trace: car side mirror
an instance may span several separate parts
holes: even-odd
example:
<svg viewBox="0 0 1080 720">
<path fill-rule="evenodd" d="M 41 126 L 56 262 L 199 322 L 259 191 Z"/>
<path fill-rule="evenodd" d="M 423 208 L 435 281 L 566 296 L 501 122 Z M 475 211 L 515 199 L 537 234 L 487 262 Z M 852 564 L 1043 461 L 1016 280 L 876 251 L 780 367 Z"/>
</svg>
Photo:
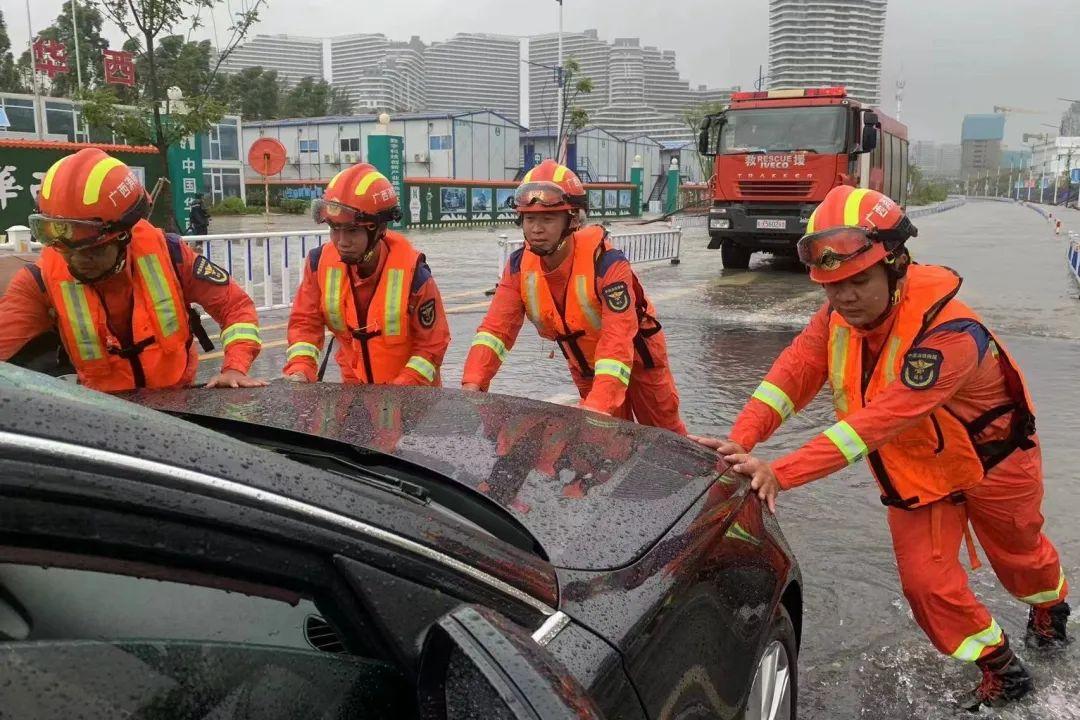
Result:
<svg viewBox="0 0 1080 720">
<path fill-rule="evenodd" d="M 602 715 L 579 682 L 546 650 L 521 629 L 491 610 L 473 605 L 466 605 L 443 617 L 429 631 L 424 641 L 417 688 L 420 705 L 420 717 L 424 720 L 463 720 L 476 717 L 537 718 L 556 720 L 602 720 Z"/>
</svg>

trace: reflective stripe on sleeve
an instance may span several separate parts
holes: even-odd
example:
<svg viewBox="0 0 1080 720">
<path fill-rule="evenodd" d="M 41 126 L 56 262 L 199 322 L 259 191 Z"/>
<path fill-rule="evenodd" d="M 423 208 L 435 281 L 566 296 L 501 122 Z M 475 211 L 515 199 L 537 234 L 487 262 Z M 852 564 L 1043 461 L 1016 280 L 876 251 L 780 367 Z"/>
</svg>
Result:
<svg viewBox="0 0 1080 720">
<path fill-rule="evenodd" d="M 495 353 L 501 363 L 504 361 L 508 351 L 503 341 L 493 334 L 483 331 L 477 333 L 472 342 L 472 346 L 480 346 L 487 347 Z"/>
<path fill-rule="evenodd" d="M 1061 592 L 1064 586 L 1065 578 L 1063 570 L 1059 570 L 1059 580 L 1056 588 L 1052 590 L 1047 590 L 1019 598 L 1022 602 L 1032 605 L 1036 605 L 1051 602 L 1060 599 Z"/>
<path fill-rule="evenodd" d="M 319 348 L 314 344 L 306 342 L 296 342 L 289 346 L 287 353 L 287 361 L 292 361 L 299 357 L 309 357 L 318 364 L 320 353 Z"/>
<path fill-rule="evenodd" d="M 604 358 L 596 362 L 594 371 L 595 375 L 609 375 L 614 377 L 621 381 L 624 385 L 628 385 L 631 374 L 631 370 L 629 366 L 615 359 Z"/>
<path fill-rule="evenodd" d="M 849 464 L 856 462 L 869 453 L 868 448 L 864 442 L 851 426 L 845 421 L 839 421 L 823 433 L 831 441 L 832 441 L 844 456 Z"/>
<path fill-rule="evenodd" d="M 221 332 L 220 337 L 223 348 L 228 347 L 231 343 L 242 340 L 252 342 L 261 346 L 261 338 L 258 325 L 253 323 L 235 323 L 228 326 Z"/>
<path fill-rule="evenodd" d="M 434 382 L 437 371 L 435 365 L 426 359 L 420 356 L 412 356 L 407 363 L 406 367 L 413 370 L 423 377 L 429 382 Z"/>
<path fill-rule="evenodd" d="M 793 415 L 795 411 L 795 407 L 789 396 L 779 387 L 767 381 L 762 381 L 753 394 L 752 397 L 766 404 L 779 414 L 782 421 L 785 421 Z"/>
<path fill-rule="evenodd" d="M 1003 636 L 1002 628 L 992 618 L 990 626 L 983 630 L 964 639 L 957 649 L 952 653 L 952 657 L 965 662 L 976 662 L 986 648 L 992 647 L 1001 643 Z"/>
</svg>

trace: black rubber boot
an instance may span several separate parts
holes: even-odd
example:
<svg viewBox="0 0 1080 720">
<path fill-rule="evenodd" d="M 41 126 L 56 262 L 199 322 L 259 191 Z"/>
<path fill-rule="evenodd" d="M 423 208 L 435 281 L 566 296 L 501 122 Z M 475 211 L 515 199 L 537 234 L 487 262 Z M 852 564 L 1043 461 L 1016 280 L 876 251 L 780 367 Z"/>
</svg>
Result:
<svg viewBox="0 0 1080 720">
<path fill-rule="evenodd" d="M 964 706 L 968 711 L 977 712 L 980 707 L 1000 707 L 1023 697 L 1034 689 L 1034 683 L 1027 669 L 1010 648 L 1006 639 L 1005 644 L 977 662 L 983 674 L 982 682 L 973 692 Z"/>
<path fill-rule="evenodd" d="M 1025 639 L 1025 645 L 1030 648 L 1036 648 L 1041 649 L 1062 647 L 1068 644 L 1069 640 L 1067 636 L 1067 622 L 1071 611 L 1069 604 L 1063 601 L 1048 608 L 1030 608 Z"/>
</svg>

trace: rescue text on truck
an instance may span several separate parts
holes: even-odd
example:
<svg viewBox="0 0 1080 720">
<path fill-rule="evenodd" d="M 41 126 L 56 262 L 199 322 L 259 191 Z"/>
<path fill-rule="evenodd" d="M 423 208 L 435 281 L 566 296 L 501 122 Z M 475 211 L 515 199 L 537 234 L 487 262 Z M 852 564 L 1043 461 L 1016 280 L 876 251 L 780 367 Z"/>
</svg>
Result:
<svg viewBox="0 0 1080 720">
<path fill-rule="evenodd" d="M 714 157 L 714 173 L 710 183 L 714 199 L 709 214 L 710 249 L 720 248 L 725 269 L 746 269 L 755 250 L 792 256 L 812 211 L 833 187 L 841 185 L 869 188 L 885 193 L 902 206 L 906 204 L 908 167 L 907 129 L 904 125 L 848 97 L 843 86 L 733 93 L 730 105 L 721 112 L 706 118 L 699 137 L 699 152 Z"/>
</svg>

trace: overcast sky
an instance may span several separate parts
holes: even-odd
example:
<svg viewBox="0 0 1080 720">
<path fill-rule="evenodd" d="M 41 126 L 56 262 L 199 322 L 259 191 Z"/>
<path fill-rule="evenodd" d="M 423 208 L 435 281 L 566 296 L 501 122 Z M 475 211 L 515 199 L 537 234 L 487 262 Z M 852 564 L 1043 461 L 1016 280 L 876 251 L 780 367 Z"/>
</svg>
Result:
<svg viewBox="0 0 1080 720">
<path fill-rule="evenodd" d="M 895 116 L 895 84 L 901 73 L 906 82 L 901 119 L 909 126 L 912 139 L 958 142 L 963 114 L 992 111 L 994 104 L 1043 112 L 1012 115 L 1007 122 L 1007 145 L 1019 148 L 1023 132 L 1053 132 L 1042 123 L 1057 125 L 1066 106 L 1057 97 L 1080 98 L 1080 0 L 889 0 L 882 86 L 882 109 Z M 622 36 L 641 37 L 643 44 L 676 50 L 681 75 L 694 84 L 752 87 L 760 64 L 768 64 L 768 0 L 564 0 L 564 24 L 567 32 L 595 28 L 604 40 Z M 376 31 L 405 41 L 414 33 L 427 42 L 443 40 L 457 32 L 488 32 L 521 35 L 555 31 L 558 5 L 554 0 L 412 0 L 386 3 L 356 0 L 269 0 L 255 32 L 321 36 Z M 26 0 L 0 0 L 14 49 L 25 50 L 27 39 Z M 30 0 L 34 29 L 53 21 L 63 0 Z M 225 0 L 216 15 L 222 39 L 228 22 L 227 4 L 236 7 L 252 0 Z M 118 47 L 120 35 L 114 29 L 110 34 Z"/>
</svg>

